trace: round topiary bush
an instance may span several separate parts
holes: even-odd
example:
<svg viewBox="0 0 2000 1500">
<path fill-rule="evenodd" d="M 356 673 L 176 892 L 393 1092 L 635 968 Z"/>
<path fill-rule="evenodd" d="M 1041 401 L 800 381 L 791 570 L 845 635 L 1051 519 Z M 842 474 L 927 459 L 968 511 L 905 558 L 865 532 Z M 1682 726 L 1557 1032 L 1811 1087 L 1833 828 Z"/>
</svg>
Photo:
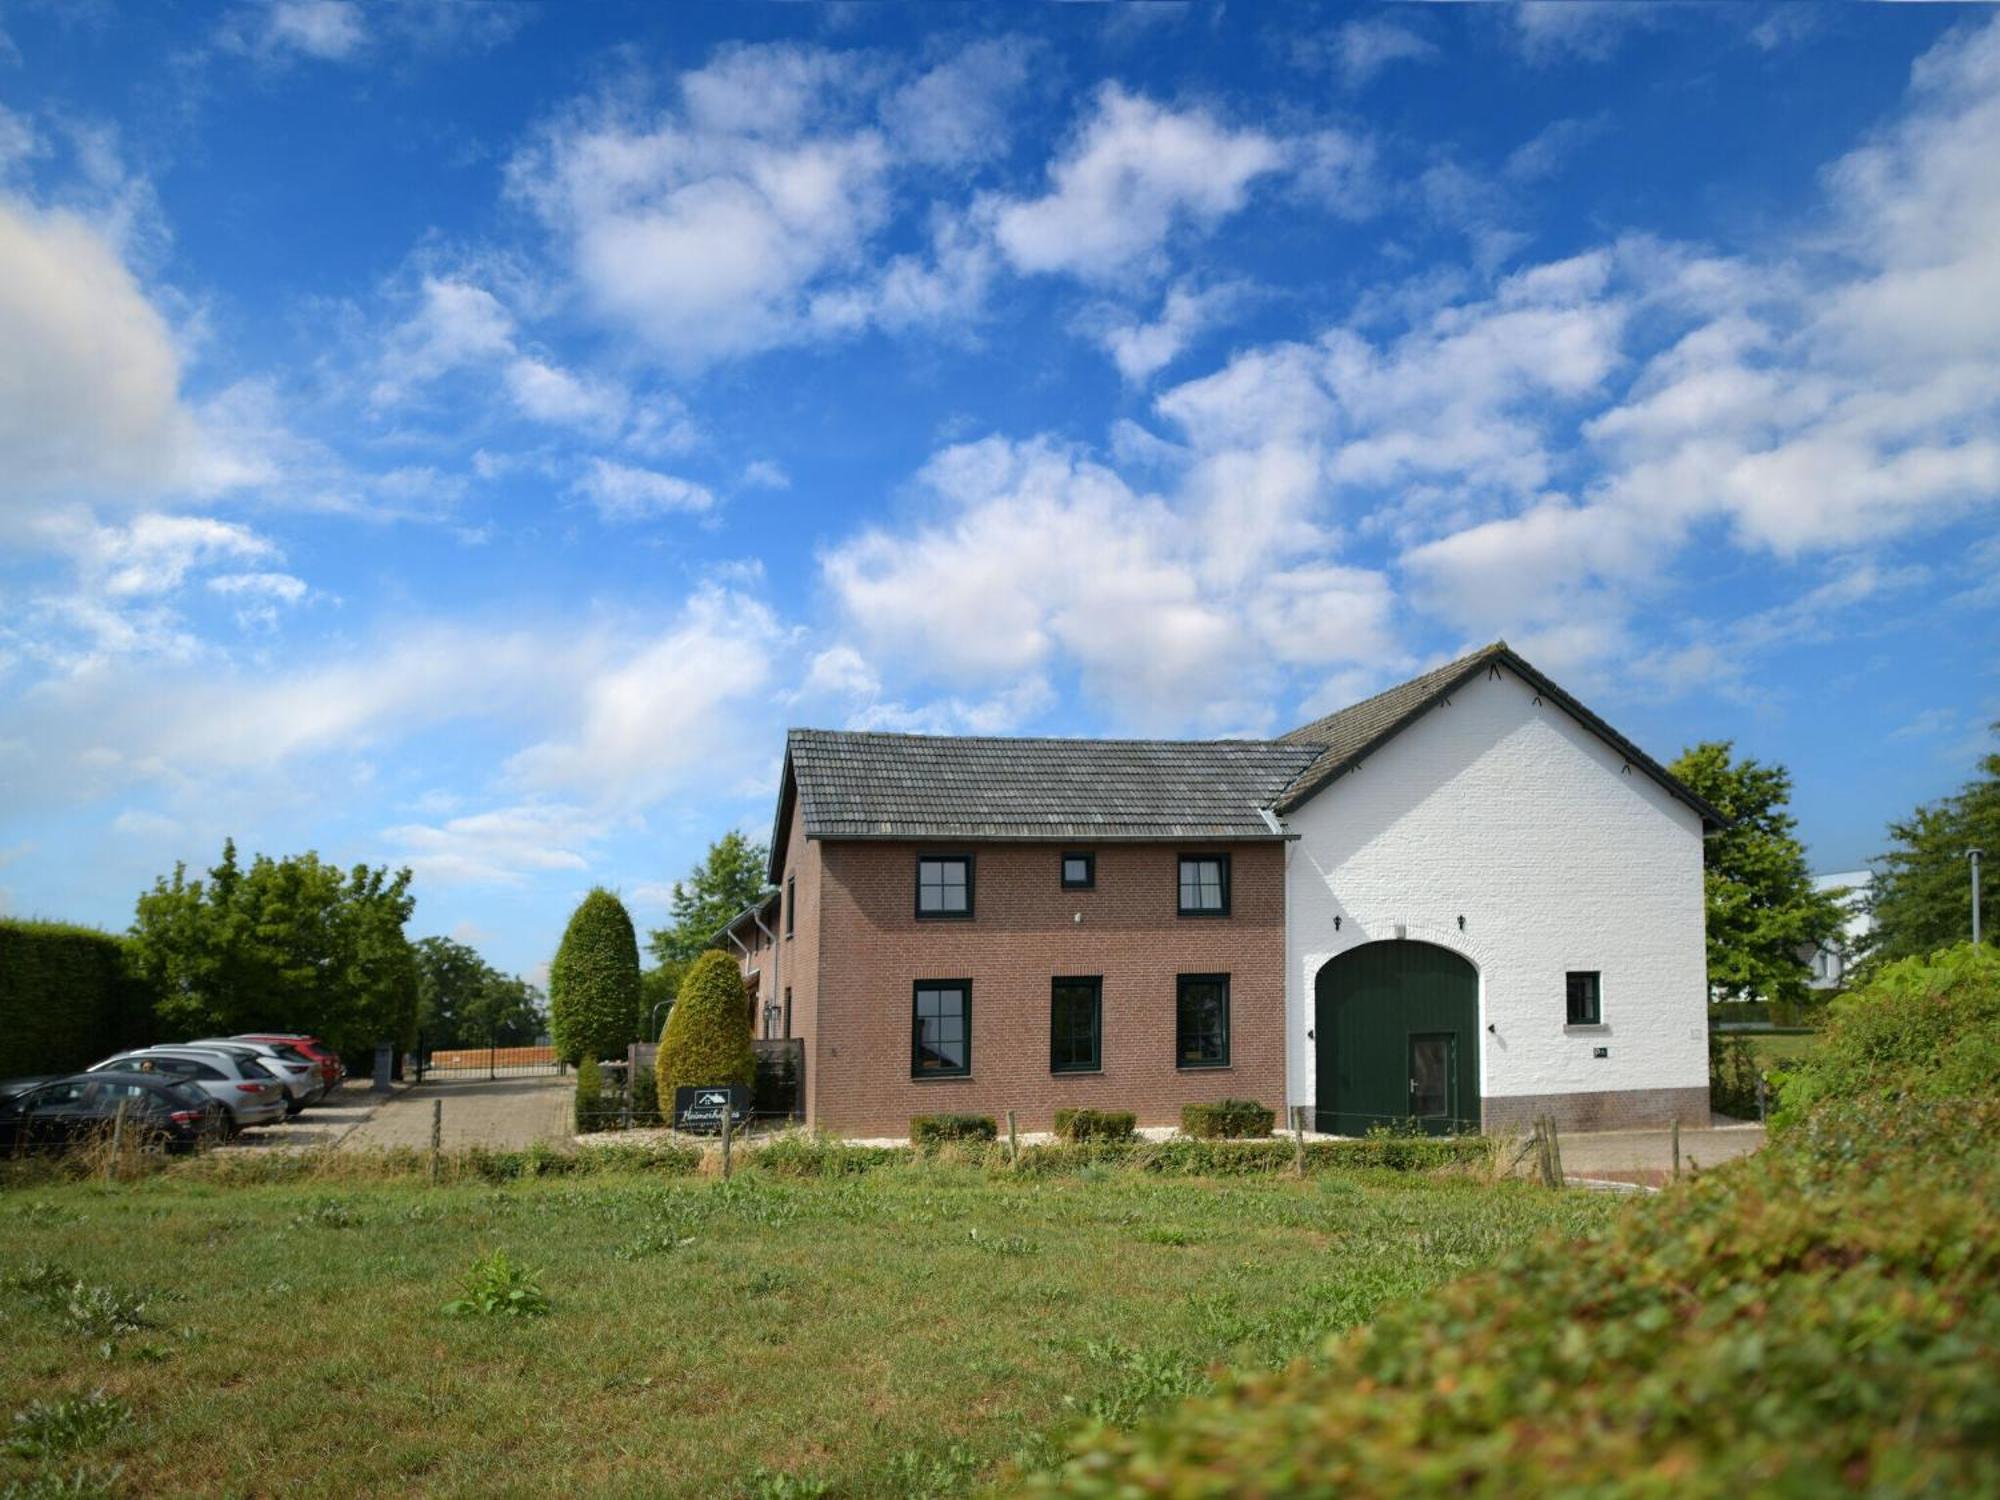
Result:
<svg viewBox="0 0 2000 1500">
<path fill-rule="evenodd" d="M 605 889 L 593 889 L 573 913 L 551 967 L 549 989 L 550 1032 L 559 1058 L 568 1063 L 622 1056 L 637 1032 L 640 997 L 640 966 L 632 920 L 618 897 Z"/>
<path fill-rule="evenodd" d="M 664 1113 L 673 1109 L 673 1092 L 676 1087 L 740 1084 L 747 1088 L 754 1084 L 755 1060 L 745 986 L 737 964 L 721 951 L 711 950 L 701 955 L 688 970 L 666 1024 L 656 1059 L 656 1076 L 660 1106 Z"/>
</svg>

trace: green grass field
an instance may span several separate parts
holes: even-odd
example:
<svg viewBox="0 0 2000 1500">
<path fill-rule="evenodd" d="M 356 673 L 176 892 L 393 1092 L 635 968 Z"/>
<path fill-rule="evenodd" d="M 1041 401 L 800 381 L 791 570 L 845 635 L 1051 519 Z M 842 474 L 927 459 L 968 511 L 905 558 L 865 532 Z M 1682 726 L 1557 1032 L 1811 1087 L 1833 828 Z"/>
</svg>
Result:
<svg viewBox="0 0 2000 1500">
<path fill-rule="evenodd" d="M 1818 1033 L 1804 1032 L 1785 1034 L 1766 1034 L 1748 1033 L 1748 1038 L 1761 1066 L 1768 1070 L 1781 1070 L 1792 1065 L 1810 1054 L 1820 1041 Z"/>
<path fill-rule="evenodd" d="M 1391 1300 L 1464 1272 L 1547 1230 L 1574 1237 L 1620 1210 L 1615 1199 L 1472 1180 L 1356 1171 L 1299 1179 L 1166 1180 L 1094 1168 L 1076 1176 L 1023 1181 L 969 1167 L 922 1163 L 829 1182 L 666 1180 L 635 1175 L 432 1187 L 406 1181 L 234 1187 L 172 1174 L 128 1185 L 16 1187 L 0 1199 L 0 1418 L 99 1389 L 128 1408 L 33 1409 L 0 1465 L 0 1492 L 83 1471 L 119 1494 L 918 1495 L 963 1493 L 1010 1458 L 1045 1459 L 1053 1437 L 1093 1417 L 1121 1421 L 1201 1385 L 1213 1364 L 1281 1364 Z M 540 1270 L 546 1317 L 444 1317 L 472 1260 L 497 1248 Z"/>
</svg>

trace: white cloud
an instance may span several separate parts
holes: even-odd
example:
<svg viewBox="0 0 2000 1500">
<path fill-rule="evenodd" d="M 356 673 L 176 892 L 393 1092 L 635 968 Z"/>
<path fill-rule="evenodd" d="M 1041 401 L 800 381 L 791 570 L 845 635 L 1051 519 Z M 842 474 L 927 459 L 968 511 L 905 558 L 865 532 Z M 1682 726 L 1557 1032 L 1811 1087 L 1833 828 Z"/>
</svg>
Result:
<svg viewBox="0 0 2000 1500">
<path fill-rule="evenodd" d="M 290 51 L 321 60 L 342 60 L 358 52 L 369 38 L 361 7 L 352 0 L 276 0 L 266 8 L 261 43 L 270 52 Z"/>
<path fill-rule="evenodd" d="M 180 358 L 169 326 L 107 241 L 82 219 L 63 211 L 44 214 L 0 195 L 0 499 L 19 516 L 29 504 L 156 497 L 187 483 L 197 439 L 195 423 L 180 394 Z"/>
<path fill-rule="evenodd" d="M 1406 28 L 1384 20 L 1371 18 L 1349 22 L 1341 26 L 1333 39 L 1332 54 L 1343 82 L 1350 90 L 1362 87 L 1388 66 L 1398 61 L 1424 61 L 1436 56 L 1438 48 L 1427 39 Z"/>
<path fill-rule="evenodd" d="M 615 432 L 623 422 L 630 403 L 624 388 L 603 379 L 582 377 L 537 358 L 523 356 L 510 361 L 504 372 L 505 384 L 519 410 L 533 420 L 556 425 Z"/>
<path fill-rule="evenodd" d="M 395 847 L 394 862 L 407 865 L 429 886 L 520 885 L 532 874 L 588 870 L 592 849 L 610 830 L 610 822 L 602 815 L 565 803 L 521 803 L 452 818 L 438 824 L 406 823 L 384 829 L 383 836 Z"/>
<path fill-rule="evenodd" d="M 1148 322 L 1121 318 L 1115 311 L 1106 313 L 1096 336 L 1128 383 L 1141 384 L 1179 356 L 1196 336 L 1241 302 L 1247 289 L 1237 283 L 1225 283 L 1202 288 L 1184 280 L 1168 290 L 1156 318 Z"/>
<path fill-rule="evenodd" d="M 1050 165 L 1048 193 L 1036 199 L 994 199 L 988 206 L 998 243 L 1014 267 L 1024 272 L 1060 272 L 1102 280 L 1133 269 L 1156 273 L 1163 264 L 1162 248 L 1177 228 L 1207 228 L 1244 207 L 1253 181 L 1282 167 L 1285 153 L 1279 141 L 1255 129 L 1232 130 L 1201 109 L 1174 111 L 1108 83 L 1097 92 L 1094 112 L 1064 155 Z"/>
<path fill-rule="evenodd" d="M 706 487 L 681 477 L 594 458 L 572 488 L 591 502 L 601 518 L 609 522 L 630 522 L 670 513 L 705 512 L 715 507 L 715 495 Z"/>
<path fill-rule="evenodd" d="M 771 460 L 760 459 L 749 462 L 743 470 L 741 481 L 745 487 L 772 490 L 787 490 L 792 486 L 790 476 L 782 466 Z"/>
<path fill-rule="evenodd" d="M 1525 0 L 1504 9 L 1505 19 L 1522 54 L 1531 62 L 1545 65 L 1569 59 L 1604 61 L 1614 54 L 1631 31 L 1657 24 L 1661 7 L 1644 0 Z"/>
<path fill-rule="evenodd" d="M 976 162 L 1004 153 L 1009 139 L 1008 108 L 1028 80 L 1034 46 L 1015 37 L 975 41 L 890 93 L 883 101 L 880 117 L 901 155 L 913 161 L 942 166 Z"/>
</svg>

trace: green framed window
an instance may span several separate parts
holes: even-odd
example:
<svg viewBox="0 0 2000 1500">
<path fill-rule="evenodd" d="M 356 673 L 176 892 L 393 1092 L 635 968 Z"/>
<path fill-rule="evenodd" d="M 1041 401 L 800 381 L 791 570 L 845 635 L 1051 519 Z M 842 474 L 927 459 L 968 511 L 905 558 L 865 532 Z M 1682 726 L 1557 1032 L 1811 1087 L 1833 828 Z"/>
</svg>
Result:
<svg viewBox="0 0 2000 1500">
<path fill-rule="evenodd" d="M 1176 1004 L 1176 1064 L 1183 1069 L 1227 1067 L 1230 1060 L 1229 974 L 1185 974 L 1178 976 Z"/>
<path fill-rule="evenodd" d="M 913 988 L 911 1077 L 915 1078 L 952 1077 L 970 1074 L 970 1031 L 971 981 L 967 979 L 915 981 Z"/>
<path fill-rule="evenodd" d="M 1566 976 L 1566 1024 L 1573 1026 L 1594 1026 L 1602 1024 L 1601 989 L 1601 976 L 1599 971 L 1569 971 Z"/>
<path fill-rule="evenodd" d="M 1180 916 L 1228 916 L 1230 907 L 1230 856 L 1223 853 L 1209 854 L 1183 854 L 1179 857 L 1178 912 Z"/>
<path fill-rule="evenodd" d="M 924 854 L 917 857 L 916 916 L 921 919 L 970 919 L 973 914 L 973 857 L 969 854 Z"/>
<path fill-rule="evenodd" d="M 1095 853 L 1088 851 L 1066 851 L 1061 856 L 1061 888 L 1066 889 L 1093 889 L 1095 884 Z"/>
<path fill-rule="evenodd" d="M 1052 1073 L 1093 1072 L 1101 1069 L 1101 976 L 1054 977 L 1051 992 L 1050 1069 Z"/>
</svg>

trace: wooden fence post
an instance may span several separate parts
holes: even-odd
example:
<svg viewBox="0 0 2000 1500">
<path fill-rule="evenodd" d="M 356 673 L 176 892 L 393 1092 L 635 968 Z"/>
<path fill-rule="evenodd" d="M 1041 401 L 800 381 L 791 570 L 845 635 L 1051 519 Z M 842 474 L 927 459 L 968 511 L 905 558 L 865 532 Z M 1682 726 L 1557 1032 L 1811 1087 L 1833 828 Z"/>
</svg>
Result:
<svg viewBox="0 0 2000 1500">
<path fill-rule="evenodd" d="M 433 1117 L 431 1129 L 430 1164 L 430 1181 L 434 1185 L 438 1182 L 441 1168 L 442 1122 L 442 1098 L 433 1100 Z"/>
<path fill-rule="evenodd" d="M 1671 1132 L 1672 1172 L 1673 1180 L 1678 1181 L 1681 1175 L 1680 1123 L 1677 1117 L 1673 1120 Z"/>
<path fill-rule="evenodd" d="M 1006 1113 L 1009 1148 L 1009 1163 L 1010 1167 L 1018 1165 L 1018 1142 L 1016 1112 L 1010 1108 Z"/>
<path fill-rule="evenodd" d="M 732 1167 L 733 1104 L 733 1099 L 724 1105 L 721 1140 L 722 1176 L 725 1181 L 730 1179 Z"/>
<path fill-rule="evenodd" d="M 1302 1179 L 1306 1174 L 1306 1162 L 1305 1145 L 1303 1137 L 1304 1129 L 1305 1106 L 1295 1105 L 1292 1109 L 1294 1142 L 1295 1146 L 1295 1174 Z"/>
</svg>

